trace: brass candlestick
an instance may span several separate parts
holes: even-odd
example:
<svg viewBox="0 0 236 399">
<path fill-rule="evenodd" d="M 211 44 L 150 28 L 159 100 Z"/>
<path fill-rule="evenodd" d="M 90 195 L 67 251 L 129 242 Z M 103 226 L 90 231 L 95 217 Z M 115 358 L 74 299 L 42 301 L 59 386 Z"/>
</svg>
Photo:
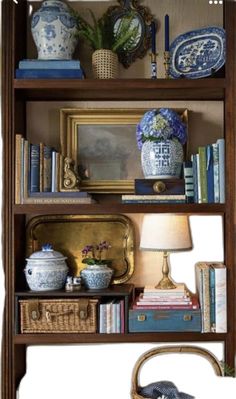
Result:
<svg viewBox="0 0 236 399">
<path fill-rule="evenodd" d="M 168 51 L 164 51 L 164 61 L 165 73 L 165 77 L 166 79 L 170 79 L 169 71 L 170 67 L 170 52 Z"/>
<path fill-rule="evenodd" d="M 150 54 L 151 60 L 151 79 L 157 79 L 157 62 L 156 62 L 158 54 L 156 53 L 152 53 Z"/>
</svg>

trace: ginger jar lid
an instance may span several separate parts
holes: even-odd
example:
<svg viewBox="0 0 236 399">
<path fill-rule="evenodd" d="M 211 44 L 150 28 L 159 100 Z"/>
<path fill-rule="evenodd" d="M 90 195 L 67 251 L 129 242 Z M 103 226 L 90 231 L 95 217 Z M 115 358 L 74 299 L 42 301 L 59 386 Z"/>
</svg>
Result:
<svg viewBox="0 0 236 399">
<path fill-rule="evenodd" d="M 31 254 L 26 260 L 34 261 L 43 260 L 48 260 L 53 261 L 64 260 L 68 258 L 66 257 L 64 257 L 60 252 L 56 251 L 53 250 L 53 248 L 51 244 L 44 244 L 41 251 L 37 251 Z"/>
</svg>

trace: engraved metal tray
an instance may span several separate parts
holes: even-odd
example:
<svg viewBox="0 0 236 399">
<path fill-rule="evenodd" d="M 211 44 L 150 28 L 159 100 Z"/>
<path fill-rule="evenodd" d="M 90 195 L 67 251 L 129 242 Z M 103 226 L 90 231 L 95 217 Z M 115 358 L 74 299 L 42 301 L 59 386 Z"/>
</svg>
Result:
<svg viewBox="0 0 236 399">
<path fill-rule="evenodd" d="M 86 265 L 82 263 L 82 258 L 81 251 L 86 245 L 93 244 L 97 244 L 102 241 L 108 241 L 111 245 L 109 251 L 108 258 L 112 260 L 111 266 L 114 271 L 113 284 L 120 284 L 129 280 L 134 271 L 134 230 L 133 225 L 130 219 L 123 215 L 45 215 L 32 218 L 27 224 L 26 233 L 26 252 L 28 256 L 35 251 L 40 250 L 44 243 L 49 243 L 53 245 L 54 250 L 58 251 L 67 257 L 67 263 L 70 269 L 70 273 L 78 276 L 80 272 Z"/>
</svg>

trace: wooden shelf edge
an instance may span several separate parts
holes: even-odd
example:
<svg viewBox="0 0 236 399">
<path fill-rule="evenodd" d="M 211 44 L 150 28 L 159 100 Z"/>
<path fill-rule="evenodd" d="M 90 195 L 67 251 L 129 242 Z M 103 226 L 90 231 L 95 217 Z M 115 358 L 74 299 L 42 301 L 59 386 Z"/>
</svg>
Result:
<svg viewBox="0 0 236 399">
<path fill-rule="evenodd" d="M 13 210 L 14 214 L 90 214 L 96 214 L 119 213 L 164 213 L 168 212 L 177 213 L 202 214 L 224 214 L 226 208 L 226 204 L 154 204 L 88 204 L 90 205 L 82 204 L 42 204 L 32 205 L 29 204 L 25 205 L 14 205 Z"/>
<path fill-rule="evenodd" d="M 53 344 L 90 343 L 101 343 L 105 344 L 114 343 L 144 343 L 153 342 L 157 343 L 164 342 L 192 342 L 196 341 L 207 342 L 212 341 L 217 342 L 226 340 L 228 334 L 183 332 L 160 332 L 156 333 L 139 333 L 117 334 L 76 334 L 65 333 L 63 334 L 16 334 L 14 337 L 14 344 L 38 345 L 40 344 L 49 345 Z"/>
<path fill-rule="evenodd" d="M 154 99 L 182 99 L 197 100 L 201 99 L 210 100 L 224 100 L 226 82 L 225 78 L 207 78 L 205 79 L 159 79 L 155 80 L 149 79 L 112 79 L 108 80 L 90 79 L 81 80 L 75 79 L 14 79 L 13 86 L 17 94 L 21 94 L 27 99 L 46 99 L 50 100 L 62 98 L 72 98 L 97 100 L 101 99 L 118 99 L 122 100 L 129 99 L 137 100 Z"/>
</svg>

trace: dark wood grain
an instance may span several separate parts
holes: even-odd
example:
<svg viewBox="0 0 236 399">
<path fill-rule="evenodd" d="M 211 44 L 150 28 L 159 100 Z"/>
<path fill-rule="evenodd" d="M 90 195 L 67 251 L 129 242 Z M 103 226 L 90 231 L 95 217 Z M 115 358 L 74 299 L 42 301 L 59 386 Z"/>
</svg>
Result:
<svg viewBox="0 0 236 399">
<path fill-rule="evenodd" d="M 72 204 L 68 206 L 68 204 L 42 204 L 32 205 L 26 204 L 28 205 L 14 205 L 14 214 L 35 214 L 33 213 L 42 214 L 95 214 L 118 213 L 164 213 L 169 212 L 178 213 L 201 214 L 223 214 L 225 211 L 225 204 L 161 204 L 157 205 L 149 204 L 105 204 L 107 205 L 99 204 L 88 204 L 78 205 Z"/>
<path fill-rule="evenodd" d="M 191 332 L 181 333 L 158 332 L 156 333 L 139 333 L 117 334 L 19 334 L 14 336 L 14 342 L 18 344 L 36 345 L 41 344 L 45 345 L 50 344 L 59 344 L 82 343 L 114 343 L 147 342 L 204 342 L 211 342 L 209 341 L 218 342 L 223 342 L 226 338 L 226 334 L 206 333 L 195 333 Z"/>
<path fill-rule="evenodd" d="M 17 98 L 24 98 L 28 100 L 63 100 L 67 99 L 74 100 L 124 100 L 215 100 L 221 100 L 224 98 L 225 78 L 210 78 L 212 79 L 191 80 L 185 79 L 179 80 L 169 79 L 171 80 L 161 79 L 154 80 L 148 79 L 128 79 L 106 80 L 99 80 L 87 79 L 83 80 L 67 79 L 55 79 L 39 80 L 33 79 L 29 80 L 23 79 L 14 80 L 14 86 Z"/>
</svg>

